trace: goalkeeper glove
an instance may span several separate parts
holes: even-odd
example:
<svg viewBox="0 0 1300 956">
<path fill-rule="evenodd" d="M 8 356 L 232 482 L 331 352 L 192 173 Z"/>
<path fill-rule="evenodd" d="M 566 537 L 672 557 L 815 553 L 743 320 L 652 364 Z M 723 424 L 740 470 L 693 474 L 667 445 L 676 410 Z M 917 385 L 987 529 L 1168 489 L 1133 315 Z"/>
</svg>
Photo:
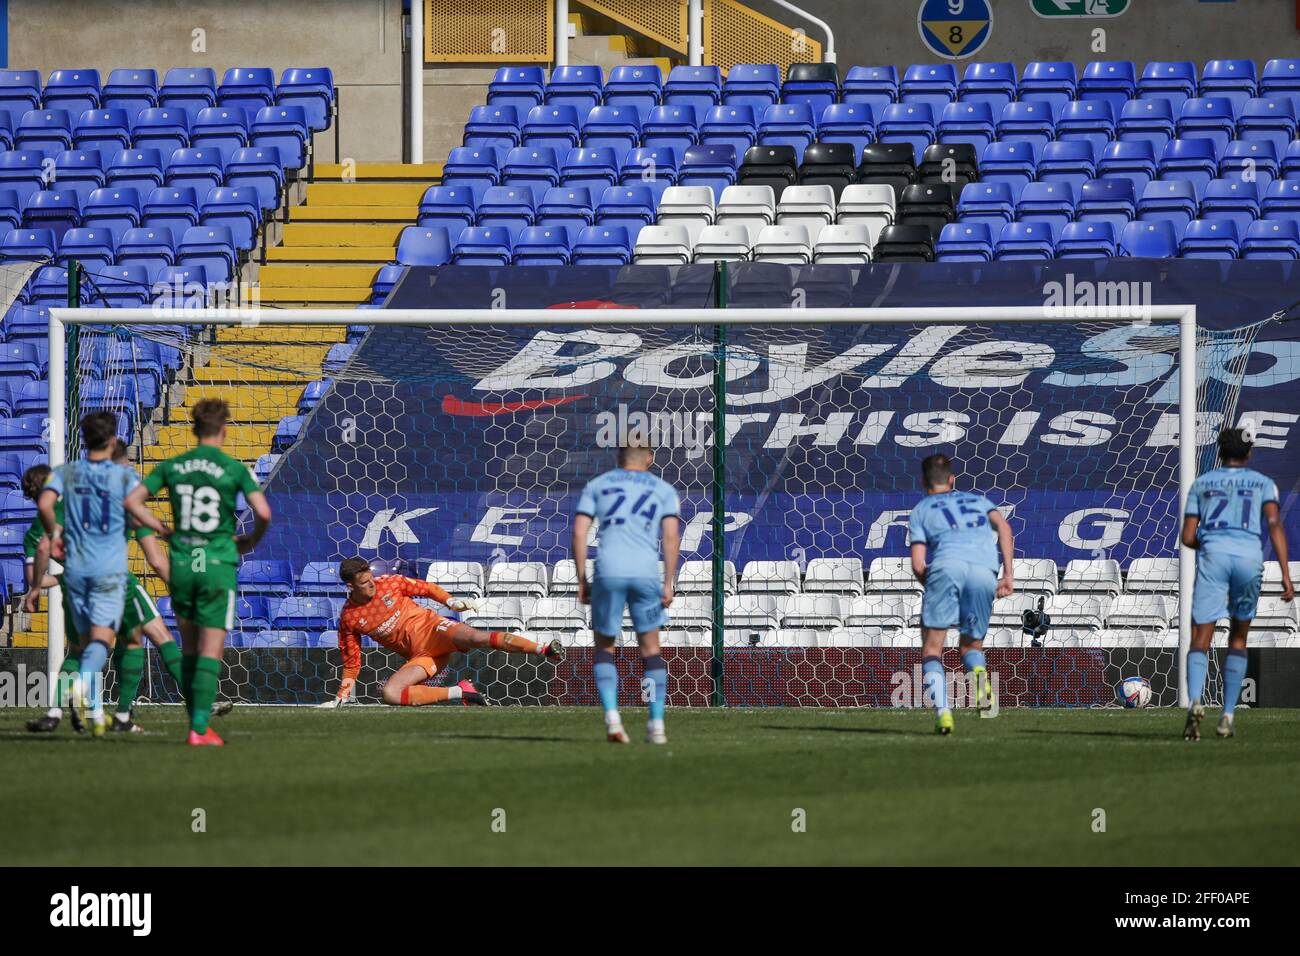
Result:
<svg viewBox="0 0 1300 956">
<path fill-rule="evenodd" d="M 472 601 L 462 598 L 452 598 L 448 603 L 448 607 L 454 611 L 459 612 L 471 611 L 477 609 L 477 605 Z"/>
<path fill-rule="evenodd" d="M 351 697 L 356 683 L 356 678 L 350 677 L 342 679 L 336 698 L 340 703 L 345 700 Z"/>
</svg>

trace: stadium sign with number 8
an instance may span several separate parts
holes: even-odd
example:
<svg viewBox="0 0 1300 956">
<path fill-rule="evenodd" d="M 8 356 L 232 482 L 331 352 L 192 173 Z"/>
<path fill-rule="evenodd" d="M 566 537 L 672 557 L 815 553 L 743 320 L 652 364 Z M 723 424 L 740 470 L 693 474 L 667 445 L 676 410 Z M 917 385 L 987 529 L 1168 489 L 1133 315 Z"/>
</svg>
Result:
<svg viewBox="0 0 1300 956">
<path fill-rule="evenodd" d="M 992 10 L 988 0 L 922 0 L 918 13 L 918 30 L 927 48 L 940 57 L 951 59 L 965 58 L 973 55 L 984 46 L 991 34 L 992 22 Z"/>
</svg>

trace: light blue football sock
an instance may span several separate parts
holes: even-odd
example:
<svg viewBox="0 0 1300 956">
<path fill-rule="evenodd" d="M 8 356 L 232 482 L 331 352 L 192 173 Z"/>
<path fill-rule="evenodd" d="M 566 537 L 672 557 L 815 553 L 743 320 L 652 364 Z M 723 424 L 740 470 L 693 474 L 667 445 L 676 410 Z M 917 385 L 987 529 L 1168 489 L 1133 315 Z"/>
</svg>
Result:
<svg viewBox="0 0 1300 956">
<path fill-rule="evenodd" d="M 617 710 L 618 675 L 612 652 L 606 649 L 595 649 L 593 671 L 597 689 L 603 709 L 606 713 Z"/>
<path fill-rule="evenodd" d="M 984 654 L 982 650 L 971 647 L 966 650 L 962 656 L 963 665 L 968 673 L 977 667 L 985 667 L 986 663 Z"/>
<path fill-rule="evenodd" d="M 85 698 L 89 703 L 92 713 L 99 714 L 101 709 L 102 672 L 109 658 L 109 647 L 102 642 L 91 640 L 80 654 L 79 675 Z"/>
<path fill-rule="evenodd" d="M 922 680 L 925 703 L 933 705 L 937 712 L 948 709 L 946 690 L 946 677 L 941 658 L 937 656 L 927 656 L 922 659 Z"/>
<path fill-rule="evenodd" d="M 1223 713 L 1228 716 L 1233 716 L 1247 669 L 1247 654 L 1244 648 L 1230 648 L 1224 664 L 1224 698 Z"/>
<path fill-rule="evenodd" d="M 649 719 L 654 720 L 663 720 L 667 693 L 668 673 L 665 661 L 659 653 L 643 659 L 643 667 L 644 677 L 652 683 L 650 698 L 647 702 L 649 710 Z"/>
<path fill-rule="evenodd" d="M 1200 703 L 1202 698 L 1208 665 L 1207 653 L 1202 650 L 1193 649 L 1188 651 L 1186 664 L 1188 695 L 1192 705 Z"/>
</svg>

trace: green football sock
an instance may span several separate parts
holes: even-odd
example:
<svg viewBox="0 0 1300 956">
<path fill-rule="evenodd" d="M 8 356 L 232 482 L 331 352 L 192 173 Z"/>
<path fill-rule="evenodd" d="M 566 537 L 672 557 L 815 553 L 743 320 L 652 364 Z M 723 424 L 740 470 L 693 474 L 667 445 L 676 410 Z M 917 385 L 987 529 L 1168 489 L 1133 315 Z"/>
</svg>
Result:
<svg viewBox="0 0 1300 956">
<path fill-rule="evenodd" d="M 182 675 L 181 684 L 181 689 L 187 712 L 192 716 L 193 712 L 193 684 L 198 656 L 186 654 L 182 657 L 181 670 Z"/>
<path fill-rule="evenodd" d="M 179 645 L 174 641 L 169 641 L 157 647 L 158 652 L 165 668 L 176 684 L 178 689 L 183 687 L 182 661 L 182 655 Z"/>
<path fill-rule="evenodd" d="M 191 729 L 197 733 L 203 734 L 207 731 L 213 705 L 216 699 L 222 662 L 218 658 L 198 657 L 192 682 L 193 687 L 191 721 Z"/>
<path fill-rule="evenodd" d="M 128 714 L 138 693 L 145 666 L 145 652 L 143 647 L 120 647 L 114 650 L 113 663 L 119 681 L 117 713 Z"/>
<path fill-rule="evenodd" d="M 75 675 L 79 670 L 79 656 L 67 656 L 64 660 L 54 687 L 52 697 L 54 707 L 62 707 L 67 702 L 63 700 L 63 692 L 66 687 L 70 687 L 71 675 Z"/>
</svg>

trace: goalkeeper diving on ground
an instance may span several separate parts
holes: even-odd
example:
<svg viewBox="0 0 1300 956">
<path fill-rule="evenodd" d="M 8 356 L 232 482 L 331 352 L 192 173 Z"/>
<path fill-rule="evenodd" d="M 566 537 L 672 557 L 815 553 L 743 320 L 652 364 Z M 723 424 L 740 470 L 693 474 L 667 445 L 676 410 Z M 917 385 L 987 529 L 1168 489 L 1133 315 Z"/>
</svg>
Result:
<svg viewBox="0 0 1300 956">
<path fill-rule="evenodd" d="M 451 686 L 425 687 L 426 683 L 444 671 L 453 652 L 480 649 L 541 656 L 556 661 L 564 659 L 564 648 L 557 639 L 542 645 L 510 632 L 481 630 L 416 604 L 413 598 L 430 598 L 459 613 L 475 609 L 473 602 L 452 596 L 437 584 L 397 575 L 375 576 L 364 559 L 357 557 L 342 561 L 338 576 L 350 590 L 339 620 L 338 639 L 343 658 L 342 677 L 336 700 L 340 703 L 353 696 L 361 665 L 361 638 L 364 634 L 407 661 L 386 680 L 381 693 L 384 703 L 396 706 L 418 706 L 456 700 L 465 705 L 487 705 L 486 696 L 468 679 Z"/>
</svg>

